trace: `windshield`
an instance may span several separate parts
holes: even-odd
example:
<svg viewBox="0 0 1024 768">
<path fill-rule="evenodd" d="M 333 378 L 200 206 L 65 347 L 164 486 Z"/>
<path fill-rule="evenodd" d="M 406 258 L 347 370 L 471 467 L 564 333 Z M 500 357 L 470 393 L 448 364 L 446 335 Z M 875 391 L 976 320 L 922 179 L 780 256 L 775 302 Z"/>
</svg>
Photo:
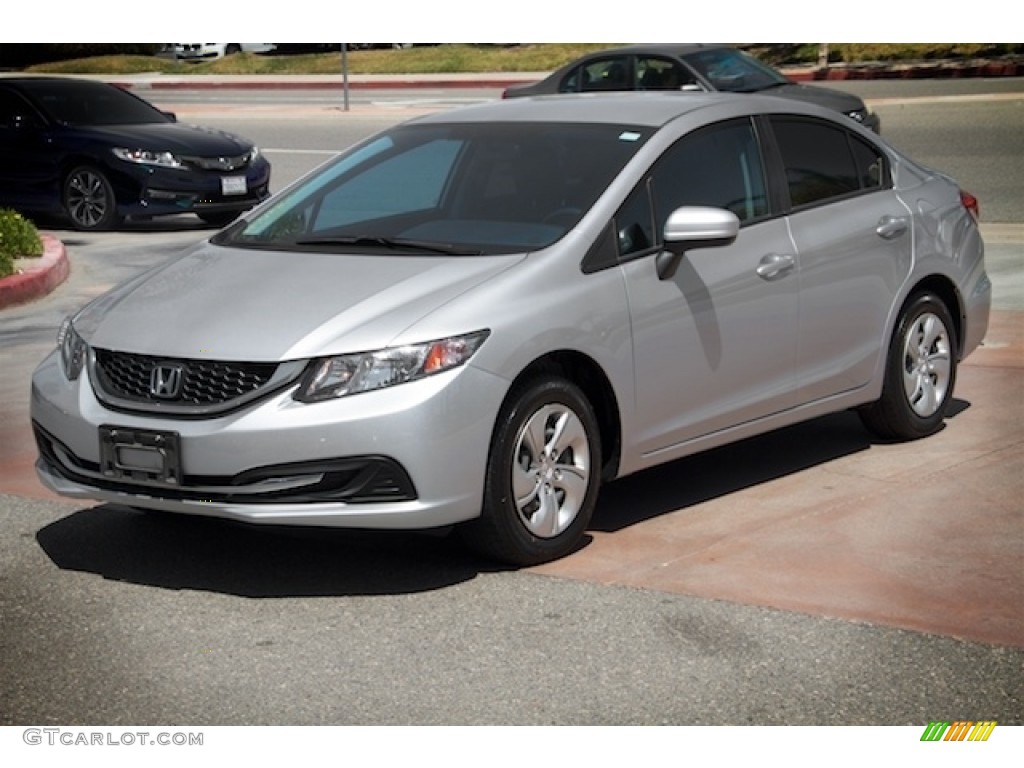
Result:
<svg viewBox="0 0 1024 768">
<path fill-rule="evenodd" d="M 217 237 L 214 242 L 248 247 L 305 250 L 484 254 L 520 252 L 549 246 L 577 224 L 645 140 L 650 130 L 618 125 L 483 122 L 460 124 L 409 124 L 380 135 L 349 152 L 295 188 L 248 222 L 243 220 Z"/>
<path fill-rule="evenodd" d="M 26 89 L 41 109 L 54 120 L 68 125 L 85 126 L 125 125 L 170 122 L 170 118 L 146 102 L 115 86 L 85 81 L 74 81 L 70 82 L 41 80 Z"/>
<path fill-rule="evenodd" d="M 789 83 L 784 76 L 745 53 L 737 50 L 724 48 L 700 51 L 684 56 L 684 60 L 712 85 L 715 90 L 735 92 L 753 92 Z"/>
</svg>

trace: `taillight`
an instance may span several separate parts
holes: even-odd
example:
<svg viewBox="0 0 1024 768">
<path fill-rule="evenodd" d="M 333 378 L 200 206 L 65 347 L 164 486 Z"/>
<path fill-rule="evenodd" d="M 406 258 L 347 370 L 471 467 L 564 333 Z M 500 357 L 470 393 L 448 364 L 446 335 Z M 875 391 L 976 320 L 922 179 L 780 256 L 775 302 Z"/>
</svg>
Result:
<svg viewBox="0 0 1024 768">
<path fill-rule="evenodd" d="M 977 221 L 980 219 L 980 205 L 978 199 L 973 195 L 963 190 L 960 190 L 960 199 L 962 204 L 971 214 L 973 218 Z"/>
</svg>

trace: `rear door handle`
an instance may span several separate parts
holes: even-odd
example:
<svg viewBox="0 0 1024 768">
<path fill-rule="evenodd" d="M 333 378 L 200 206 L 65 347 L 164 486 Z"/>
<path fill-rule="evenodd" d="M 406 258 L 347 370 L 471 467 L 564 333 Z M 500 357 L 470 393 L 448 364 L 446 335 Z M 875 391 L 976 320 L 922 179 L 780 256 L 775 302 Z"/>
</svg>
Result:
<svg viewBox="0 0 1024 768">
<path fill-rule="evenodd" d="M 774 280 L 782 277 L 794 269 L 796 263 L 793 256 L 784 254 L 768 254 L 761 259 L 759 265 L 756 270 L 758 276 L 766 280 Z"/>
<path fill-rule="evenodd" d="M 876 233 L 884 239 L 891 240 L 904 234 L 908 228 L 908 223 L 906 218 L 902 217 L 894 217 L 886 215 L 880 220 L 876 228 Z"/>
</svg>

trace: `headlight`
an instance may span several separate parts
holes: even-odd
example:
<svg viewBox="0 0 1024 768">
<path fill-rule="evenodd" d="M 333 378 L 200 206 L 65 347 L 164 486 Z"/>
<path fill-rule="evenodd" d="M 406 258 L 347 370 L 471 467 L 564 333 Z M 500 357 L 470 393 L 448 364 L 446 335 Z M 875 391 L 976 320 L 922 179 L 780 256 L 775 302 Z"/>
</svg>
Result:
<svg viewBox="0 0 1024 768">
<path fill-rule="evenodd" d="M 871 108 L 865 107 L 847 112 L 846 114 L 858 122 L 863 123 L 872 113 Z"/>
<path fill-rule="evenodd" d="M 76 380 L 80 374 L 86 357 L 87 346 L 74 329 L 71 318 L 65 318 L 58 332 L 57 341 L 63 369 L 69 380 Z"/>
<path fill-rule="evenodd" d="M 316 361 L 296 396 L 301 402 L 316 402 L 387 387 L 416 380 L 460 366 L 469 360 L 488 336 L 490 331 L 483 330 L 460 336 L 412 345 L 388 348 L 376 351 L 324 358 Z"/>
<path fill-rule="evenodd" d="M 120 148 L 113 148 L 112 152 L 119 159 L 128 162 L 144 165 L 150 165 L 167 168 L 184 168 L 183 163 L 171 152 L 162 152 L 138 149 Z"/>
</svg>

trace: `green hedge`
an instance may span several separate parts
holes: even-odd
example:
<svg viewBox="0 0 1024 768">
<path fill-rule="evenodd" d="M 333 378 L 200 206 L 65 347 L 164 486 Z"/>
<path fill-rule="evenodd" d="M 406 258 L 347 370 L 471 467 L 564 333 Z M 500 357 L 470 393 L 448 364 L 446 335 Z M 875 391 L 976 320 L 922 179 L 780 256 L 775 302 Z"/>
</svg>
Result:
<svg viewBox="0 0 1024 768">
<path fill-rule="evenodd" d="M 14 262 L 15 258 L 41 256 L 43 252 L 43 246 L 36 227 L 19 213 L 8 209 L 0 209 L 0 278 L 13 274 L 14 270 Z"/>
</svg>

